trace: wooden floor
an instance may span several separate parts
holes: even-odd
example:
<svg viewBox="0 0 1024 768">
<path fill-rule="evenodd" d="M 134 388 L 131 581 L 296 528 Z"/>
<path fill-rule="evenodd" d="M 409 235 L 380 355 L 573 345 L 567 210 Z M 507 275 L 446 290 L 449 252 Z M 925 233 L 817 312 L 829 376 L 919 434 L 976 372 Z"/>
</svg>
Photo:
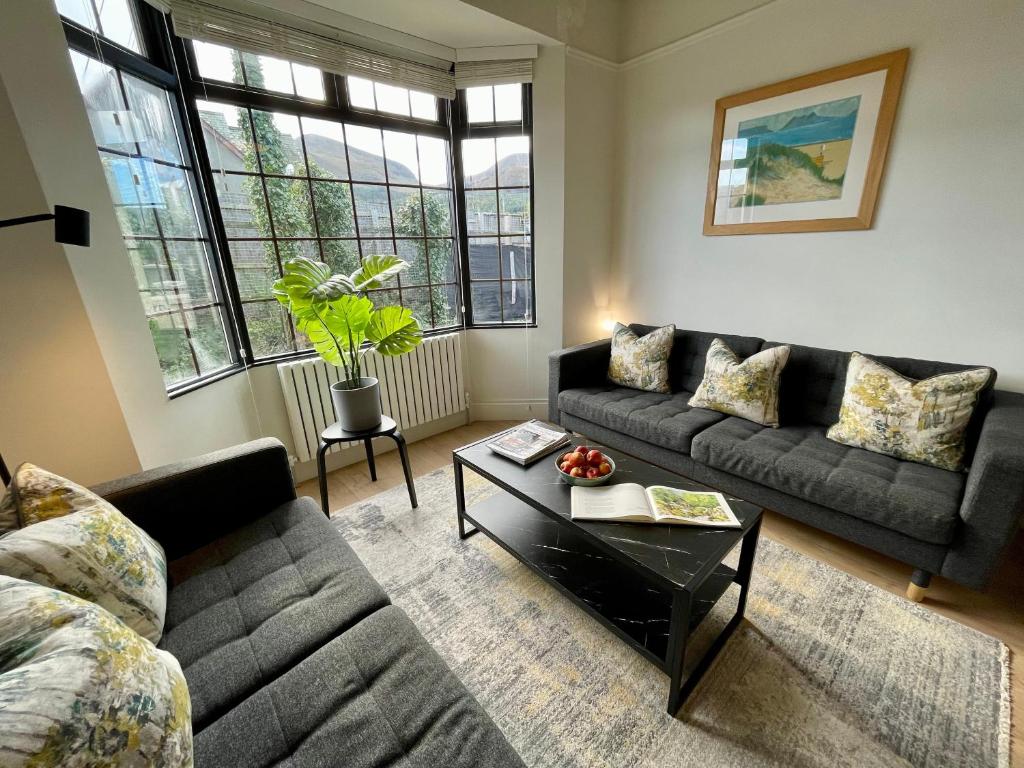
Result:
<svg viewBox="0 0 1024 768">
<path fill-rule="evenodd" d="M 936 577 L 922 605 L 943 615 L 999 638 L 1011 648 L 1013 714 L 1024 697 L 1024 671 L 1019 660 L 1024 647 L 1024 539 L 1024 534 L 1018 537 L 988 591 L 980 593 Z M 762 530 L 765 535 L 789 547 L 896 594 L 904 594 L 912 568 L 885 556 L 767 511 Z M 396 451 L 391 451 L 377 458 L 378 483 L 369 480 L 365 461 L 328 473 L 328 483 L 331 509 L 337 509 L 368 498 L 385 489 L 405 483 Z M 410 444 L 409 451 L 414 474 L 418 476 L 450 464 L 452 450 L 509 426 L 514 422 L 477 422 Z M 1024 734 L 1015 715 L 1011 738 L 1012 765 L 1024 767 Z M 297 486 L 300 494 L 319 498 L 316 480 L 309 480 Z"/>
</svg>

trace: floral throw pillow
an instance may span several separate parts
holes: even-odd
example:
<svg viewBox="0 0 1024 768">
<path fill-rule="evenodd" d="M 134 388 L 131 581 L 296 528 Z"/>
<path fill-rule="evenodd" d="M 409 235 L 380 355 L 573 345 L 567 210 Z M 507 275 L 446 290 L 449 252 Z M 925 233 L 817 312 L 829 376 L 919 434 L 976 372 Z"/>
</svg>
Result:
<svg viewBox="0 0 1024 768">
<path fill-rule="evenodd" d="M 73 596 L 26 581 L 0 576 L 0 760 L 8 768 L 46 767 L 85 768 L 93 766 L 151 766 L 155 768 L 192 768 L 191 708 L 187 686 L 178 661 L 134 632 L 103 608 Z"/>
<path fill-rule="evenodd" d="M 14 472 L 9 489 L 9 493 L 16 508 L 19 528 L 84 509 L 90 509 L 100 506 L 113 510 L 113 506 L 86 488 L 69 480 L 25 461 Z"/>
<path fill-rule="evenodd" d="M 639 336 L 624 324 L 616 323 L 611 340 L 611 355 L 608 372 L 609 379 L 620 386 L 661 393 L 670 393 L 668 361 L 673 344 L 675 325 L 661 327 L 643 336 Z"/>
<path fill-rule="evenodd" d="M 162 547 L 109 503 L 84 488 L 30 464 L 22 464 L 12 480 L 12 491 L 24 526 L 0 538 L 0 574 L 27 580 L 64 591 L 102 606 L 144 637 L 156 643 L 162 634 L 166 611 L 167 583 L 166 557 Z M 65 509 L 75 511 L 59 515 Z"/>
<path fill-rule="evenodd" d="M 17 509 L 13 494 L 9 489 L 0 500 L 0 536 L 10 531 L 15 530 L 20 527 L 17 514 Z"/>
<path fill-rule="evenodd" d="M 911 461 L 954 471 L 962 470 L 967 428 L 981 392 L 989 382 L 994 371 L 986 367 L 933 376 L 919 381 L 907 377 L 857 352 L 853 352 L 849 363 L 839 421 L 828 430 L 827 437 L 836 442 Z"/>
<path fill-rule="evenodd" d="M 688 404 L 692 407 L 700 407 L 740 417 L 766 426 L 779 427 L 778 410 L 781 372 L 788 361 L 790 350 L 789 346 L 779 346 L 761 351 L 741 361 L 725 342 L 717 338 L 709 346 L 703 380 Z"/>
</svg>

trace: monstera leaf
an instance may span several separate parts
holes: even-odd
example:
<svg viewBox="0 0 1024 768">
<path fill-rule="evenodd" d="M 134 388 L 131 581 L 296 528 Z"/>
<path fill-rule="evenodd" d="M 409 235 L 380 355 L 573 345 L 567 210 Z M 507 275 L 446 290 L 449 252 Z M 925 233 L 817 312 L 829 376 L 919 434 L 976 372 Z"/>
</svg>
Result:
<svg viewBox="0 0 1024 768">
<path fill-rule="evenodd" d="M 298 257 L 284 263 L 284 275 L 273 284 L 273 295 L 299 319 L 310 320 L 313 316 L 313 309 L 322 312 L 326 304 L 354 292 L 355 288 L 350 277 L 343 275 L 333 275 L 327 264 L 302 257 Z"/>
<path fill-rule="evenodd" d="M 311 312 L 309 317 L 298 317 L 296 327 L 308 336 L 315 350 L 330 364 L 341 366 L 349 363 L 352 357 L 366 339 L 373 309 L 373 302 L 365 297 L 348 294 L 330 302 L 322 311 Z"/>
<path fill-rule="evenodd" d="M 382 287 L 385 282 L 408 267 L 408 263 L 394 255 L 374 255 L 365 257 L 363 264 L 349 279 L 357 291 L 367 291 Z"/>
<path fill-rule="evenodd" d="M 377 310 L 372 313 L 366 332 L 366 338 L 380 354 L 392 356 L 400 355 L 410 351 L 420 344 L 422 333 L 418 322 L 409 309 L 398 306 L 389 306 Z"/>
</svg>

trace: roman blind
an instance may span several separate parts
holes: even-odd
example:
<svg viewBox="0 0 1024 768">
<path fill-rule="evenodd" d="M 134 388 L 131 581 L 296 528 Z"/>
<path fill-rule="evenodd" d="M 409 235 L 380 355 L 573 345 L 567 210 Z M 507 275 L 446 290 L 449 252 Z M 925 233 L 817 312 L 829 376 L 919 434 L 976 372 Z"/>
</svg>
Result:
<svg viewBox="0 0 1024 768">
<path fill-rule="evenodd" d="M 374 49 L 370 40 L 363 46 L 340 40 L 297 26 L 291 26 L 202 0 L 145 0 L 164 12 L 170 12 L 175 35 L 227 46 L 251 53 L 273 56 L 342 75 L 360 77 L 429 93 L 442 98 L 454 99 L 456 86 L 450 63 L 441 61 L 435 66 Z"/>
<path fill-rule="evenodd" d="M 460 89 L 477 86 L 498 85 L 517 83 L 531 83 L 533 79 L 533 59 L 509 59 L 505 60 L 459 61 L 455 65 L 455 88 Z"/>
</svg>

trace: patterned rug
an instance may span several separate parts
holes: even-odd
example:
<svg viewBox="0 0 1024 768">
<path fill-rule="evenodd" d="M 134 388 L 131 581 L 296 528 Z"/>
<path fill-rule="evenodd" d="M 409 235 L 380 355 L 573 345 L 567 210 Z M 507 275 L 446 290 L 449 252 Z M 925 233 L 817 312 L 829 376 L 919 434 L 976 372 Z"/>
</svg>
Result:
<svg viewBox="0 0 1024 768">
<path fill-rule="evenodd" d="M 410 510 L 404 485 L 334 513 L 335 523 L 397 605 L 401 606 L 490 714 L 529 766 L 627 767 L 750 766 L 1006 766 L 1009 762 L 1009 655 L 1005 644 L 761 537 L 745 619 L 676 719 L 666 715 L 667 677 L 481 533 L 463 542 L 457 538 L 451 466 L 417 479 L 420 509 Z M 467 503 L 496 492 L 495 487 L 467 471 Z M 728 595 L 700 629 L 709 632 L 732 611 Z"/>
</svg>

